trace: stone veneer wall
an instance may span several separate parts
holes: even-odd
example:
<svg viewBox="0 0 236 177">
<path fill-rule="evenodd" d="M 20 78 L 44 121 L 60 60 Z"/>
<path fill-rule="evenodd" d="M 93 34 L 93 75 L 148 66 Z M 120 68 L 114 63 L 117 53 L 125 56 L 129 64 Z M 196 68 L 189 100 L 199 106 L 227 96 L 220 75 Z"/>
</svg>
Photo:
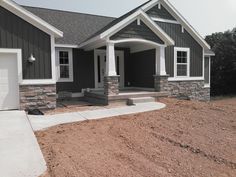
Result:
<svg viewBox="0 0 236 177">
<path fill-rule="evenodd" d="M 192 100 L 206 101 L 210 101 L 210 88 L 205 88 L 204 85 L 204 81 L 178 81 L 170 82 L 169 80 L 168 85 L 168 89 L 170 93 L 171 96 L 174 97 L 180 98 L 183 97 L 188 98 Z"/>
<path fill-rule="evenodd" d="M 21 85 L 20 88 L 20 108 L 21 110 L 38 109 L 42 110 L 49 109 L 55 109 L 56 107 L 56 85 Z"/>
<path fill-rule="evenodd" d="M 107 96 L 118 95 L 119 93 L 119 76 L 105 76 L 104 79 L 104 94 Z"/>
</svg>

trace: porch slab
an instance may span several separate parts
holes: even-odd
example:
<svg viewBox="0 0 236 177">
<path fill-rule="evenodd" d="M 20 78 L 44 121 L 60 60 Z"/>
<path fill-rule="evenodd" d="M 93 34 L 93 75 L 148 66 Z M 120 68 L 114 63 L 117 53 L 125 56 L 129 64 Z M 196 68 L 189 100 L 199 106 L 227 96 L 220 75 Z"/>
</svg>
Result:
<svg viewBox="0 0 236 177">
<path fill-rule="evenodd" d="M 117 108 L 109 108 L 111 109 L 103 108 L 98 110 L 69 113 L 59 114 L 55 115 L 37 116 L 28 116 L 34 131 L 37 131 L 49 128 L 57 125 L 76 122 L 79 122 L 87 120 L 93 120 L 112 117 L 117 116 L 132 114 L 145 112 L 157 110 L 165 108 L 166 106 L 165 104 L 156 102 L 152 102 L 154 103 L 142 103 L 132 106 L 125 106 Z"/>
</svg>

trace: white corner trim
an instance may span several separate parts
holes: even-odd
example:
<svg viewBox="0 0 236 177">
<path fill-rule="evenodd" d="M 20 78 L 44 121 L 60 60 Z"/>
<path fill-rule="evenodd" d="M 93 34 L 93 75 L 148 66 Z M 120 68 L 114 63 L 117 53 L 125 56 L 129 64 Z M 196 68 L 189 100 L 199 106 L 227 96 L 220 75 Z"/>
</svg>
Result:
<svg viewBox="0 0 236 177">
<path fill-rule="evenodd" d="M 57 37 L 63 37 L 63 32 L 59 30 L 42 19 L 30 12 L 25 9 L 16 3 L 10 0 L 1 0 L 0 2 L 0 6 L 4 7 L 5 8 L 16 15 L 25 20 L 36 27 L 47 33 L 51 35 L 55 35 Z"/>
<path fill-rule="evenodd" d="M 168 78 L 168 81 L 172 82 L 179 81 L 202 81 L 205 79 L 202 77 L 193 77 L 179 78 L 172 77 Z"/>
<path fill-rule="evenodd" d="M 153 17 L 150 18 L 155 21 L 167 23 L 176 24 L 180 24 L 178 21 L 165 19 Z"/>
<path fill-rule="evenodd" d="M 22 50 L 20 49 L 14 49 L 0 48 L 0 53 L 4 53 L 8 54 L 6 53 L 15 54 L 17 55 L 17 65 L 18 73 L 17 71 L 18 75 L 18 82 L 20 85 L 23 81 L 22 66 Z"/>
<path fill-rule="evenodd" d="M 181 78 L 179 79 L 189 78 L 190 76 L 190 48 L 184 48 L 178 47 L 174 47 L 174 78 Z M 187 52 L 187 76 L 177 76 L 177 52 L 180 51 Z"/>
<path fill-rule="evenodd" d="M 74 80 L 73 62 L 73 52 L 71 48 L 56 48 L 56 63 L 55 61 L 56 65 L 55 63 L 56 67 L 56 72 L 57 74 L 56 73 L 57 79 L 56 77 L 57 82 L 73 82 Z M 64 78 L 60 78 L 60 69 L 59 56 L 59 52 L 62 51 L 68 52 L 69 58 L 69 77 L 68 79 Z"/>
<path fill-rule="evenodd" d="M 79 48 L 79 46 L 78 45 L 64 44 L 55 44 L 55 47 L 60 48 Z"/>
<path fill-rule="evenodd" d="M 56 77 L 56 58 L 55 43 L 55 37 L 53 36 L 51 36 L 51 66 L 52 80 L 54 82 L 56 82 L 57 78 Z"/>
</svg>

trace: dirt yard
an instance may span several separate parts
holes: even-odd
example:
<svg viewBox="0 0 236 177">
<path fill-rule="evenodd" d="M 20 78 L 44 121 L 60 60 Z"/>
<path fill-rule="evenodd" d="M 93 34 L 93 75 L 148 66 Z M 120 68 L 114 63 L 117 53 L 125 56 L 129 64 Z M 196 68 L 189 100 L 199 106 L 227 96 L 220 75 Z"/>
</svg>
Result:
<svg viewBox="0 0 236 177">
<path fill-rule="evenodd" d="M 217 100 L 210 103 L 206 103 L 186 101 L 181 101 L 173 99 L 162 99 L 161 102 L 167 103 L 167 108 L 159 111 L 127 116 L 124 116 L 96 121 L 87 121 L 79 123 L 57 126 L 43 132 L 37 132 L 36 134 L 48 166 L 48 176 L 55 177 L 236 177 L 236 98 Z"/>
</svg>

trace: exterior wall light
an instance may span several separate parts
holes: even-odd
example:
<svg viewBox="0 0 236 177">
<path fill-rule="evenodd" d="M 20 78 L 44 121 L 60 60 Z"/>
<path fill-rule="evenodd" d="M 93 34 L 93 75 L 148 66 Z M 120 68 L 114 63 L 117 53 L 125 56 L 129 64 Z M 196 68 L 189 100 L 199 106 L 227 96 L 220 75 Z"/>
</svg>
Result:
<svg viewBox="0 0 236 177">
<path fill-rule="evenodd" d="M 36 61 L 36 59 L 33 55 L 32 53 L 28 60 L 31 64 L 32 63 Z"/>
</svg>

